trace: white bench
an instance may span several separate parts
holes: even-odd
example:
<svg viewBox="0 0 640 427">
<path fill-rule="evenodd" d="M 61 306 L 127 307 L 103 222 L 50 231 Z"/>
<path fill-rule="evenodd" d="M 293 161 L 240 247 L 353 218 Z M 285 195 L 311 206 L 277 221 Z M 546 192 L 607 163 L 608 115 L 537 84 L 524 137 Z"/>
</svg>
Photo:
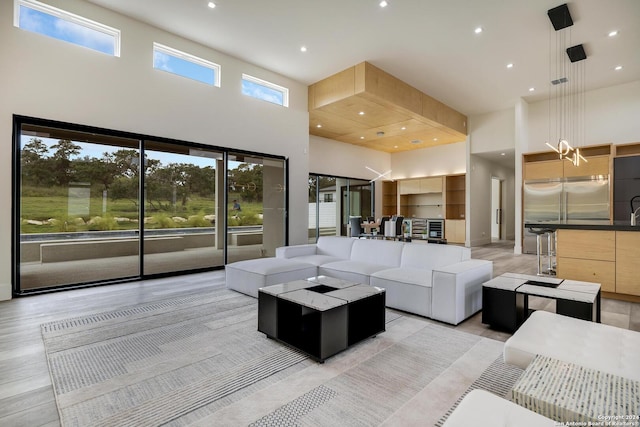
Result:
<svg viewBox="0 0 640 427">
<path fill-rule="evenodd" d="M 44 263 L 70 261 L 114 257 L 139 255 L 139 239 L 110 239 L 61 241 L 40 244 L 40 261 Z M 144 245 L 145 254 L 150 254 L 181 251 L 185 249 L 184 238 L 177 236 L 164 236 L 162 237 L 151 237 L 145 238 Z"/>
<path fill-rule="evenodd" d="M 263 240 L 263 232 L 240 232 L 238 233 L 232 233 L 230 237 L 231 237 L 231 246 L 240 246 L 251 245 L 262 244 Z"/>
<path fill-rule="evenodd" d="M 504 361 L 524 369 L 531 363 L 537 354 L 568 362 L 633 380 L 640 381 L 640 332 L 615 327 L 573 318 L 544 311 L 535 311 L 505 344 L 504 351 Z"/>
</svg>

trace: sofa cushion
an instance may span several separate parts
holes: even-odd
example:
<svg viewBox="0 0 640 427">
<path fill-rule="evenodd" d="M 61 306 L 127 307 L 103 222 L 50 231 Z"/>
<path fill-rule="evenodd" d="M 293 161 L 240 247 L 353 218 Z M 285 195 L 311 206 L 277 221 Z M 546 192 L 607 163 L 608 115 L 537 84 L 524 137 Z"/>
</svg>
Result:
<svg viewBox="0 0 640 427">
<path fill-rule="evenodd" d="M 326 255 L 309 255 L 305 256 L 301 256 L 295 257 L 290 259 L 301 262 L 312 264 L 318 266 L 330 263 L 344 260 L 344 259 L 332 256 Z"/>
<path fill-rule="evenodd" d="M 368 239 L 358 239 L 354 241 L 349 260 L 372 264 L 381 267 L 371 272 L 373 272 L 387 268 L 400 266 L 402 251 L 404 245 L 402 242 Z"/>
<path fill-rule="evenodd" d="M 317 268 L 320 275 L 325 275 L 368 285 L 370 284 L 370 276 L 377 271 L 385 268 L 385 267 L 370 263 L 358 261 L 353 261 L 348 260 L 344 261 L 338 261 L 322 265 Z"/>
<path fill-rule="evenodd" d="M 408 268 L 391 268 L 373 273 L 370 278 L 370 285 L 386 289 L 386 306 L 427 317 L 431 317 L 432 313 L 432 304 L 431 271 L 422 269 Z"/>
<path fill-rule="evenodd" d="M 418 268 L 399 267 L 381 270 L 373 273 L 372 277 L 378 279 L 378 284 L 382 281 L 389 281 L 403 284 L 401 283 L 415 284 L 415 285 L 431 287 L 432 275 L 432 271 Z"/>
<path fill-rule="evenodd" d="M 341 259 L 349 259 L 353 243 L 357 240 L 351 238 L 339 236 L 319 236 L 316 246 L 316 255 L 322 255 L 329 256 Z"/>
<path fill-rule="evenodd" d="M 612 326 L 573 318 L 544 311 L 535 311 L 505 344 L 504 351 L 504 361 L 525 369 L 537 354 L 550 357 L 634 380 L 640 382 L 640 332 L 633 331 Z"/>
<path fill-rule="evenodd" d="M 470 249 L 462 246 L 433 244 L 427 243 L 415 242 L 415 243 L 404 245 L 402 253 L 402 258 L 400 266 L 404 267 L 421 268 L 429 270 L 467 260 L 471 258 Z"/>
</svg>

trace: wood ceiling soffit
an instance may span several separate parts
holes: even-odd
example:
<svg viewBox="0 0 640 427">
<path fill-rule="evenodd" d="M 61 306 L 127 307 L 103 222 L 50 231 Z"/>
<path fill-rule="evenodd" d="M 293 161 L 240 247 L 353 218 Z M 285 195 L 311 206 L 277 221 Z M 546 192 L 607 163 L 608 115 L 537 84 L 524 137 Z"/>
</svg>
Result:
<svg viewBox="0 0 640 427">
<path fill-rule="evenodd" d="M 309 86 L 310 133 L 316 135 L 358 145 L 390 152 L 414 149 L 460 141 L 466 138 L 466 116 L 454 110 L 367 62 L 363 62 Z M 412 131 L 402 135 L 399 129 L 404 126 Z M 409 144 L 414 138 L 424 142 L 420 144 Z M 376 136 L 377 131 L 386 132 L 384 137 Z M 358 111 L 366 111 L 365 115 L 358 115 Z M 315 127 L 319 123 L 323 124 L 322 128 Z"/>
<path fill-rule="evenodd" d="M 333 75 L 310 86 L 308 91 L 309 99 L 309 111 L 313 110 L 349 97 L 355 95 L 355 67 L 351 67 L 343 71 Z"/>
<path fill-rule="evenodd" d="M 427 95 L 369 63 L 365 62 L 333 75 L 309 86 L 309 107 L 310 111 L 358 94 L 362 97 L 378 102 L 382 101 L 386 105 L 391 104 L 430 120 L 438 122 L 466 135 L 466 116 L 456 111 L 439 101 Z"/>
<path fill-rule="evenodd" d="M 365 92 L 416 114 L 422 115 L 422 92 L 416 89 L 404 82 L 376 67 L 370 64 L 365 62 Z"/>
</svg>

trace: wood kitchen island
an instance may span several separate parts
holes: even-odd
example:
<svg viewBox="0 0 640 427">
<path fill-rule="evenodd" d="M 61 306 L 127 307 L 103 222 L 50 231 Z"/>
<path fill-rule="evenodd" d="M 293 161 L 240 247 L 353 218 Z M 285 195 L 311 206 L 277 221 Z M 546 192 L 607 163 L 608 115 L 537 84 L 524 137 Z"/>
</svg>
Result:
<svg viewBox="0 0 640 427">
<path fill-rule="evenodd" d="M 611 224 L 577 224 L 544 222 L 542 223 L 525 223 L 525 228 L 544 228 L 556 231 L 556 273 L 559 278 L 600 283 L 604 297 L 636 302 L 640 302 L 640 226 L 632 226 L 627 222 L 615 222 Z"/>
</svg>

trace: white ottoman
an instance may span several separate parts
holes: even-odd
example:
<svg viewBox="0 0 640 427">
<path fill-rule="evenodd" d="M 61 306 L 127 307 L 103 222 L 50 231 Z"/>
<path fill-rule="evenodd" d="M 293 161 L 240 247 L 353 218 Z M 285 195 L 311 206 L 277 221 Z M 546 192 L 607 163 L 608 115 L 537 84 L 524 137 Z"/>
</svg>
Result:
<svg viewBox="0 0 640 427">
<path fill-rule="evenodd" d="M 504 345 L 504 362 L 525 369 L 534 358 L 538 354 L 622 377 L 640 381 L 640 332 L 620 328 L 608 325 L 577 319 L 544 311 L 535 311 Z"/>
<path fill-rule="evenodd" d="M 551 427 L 557 425 L 554 421 L 520 406 L 512 402 L 497 396 L 487 391 L 477 389 L 469 392 L 447 419 L 442 427 L 457 427 L 480 426 L 494 427 L 496 426 L 519 427 Z"/>
<path fill-rule="evenodd" d="M 257 259 L 236 262 L 225 266 L 226 276 L 226 287 L 251 296 L 257 298 L 259 288 L 276 284 L 317 276 L 317 266 L 303 262 L 280 258 L 261 258 Z"/>
</svg>

